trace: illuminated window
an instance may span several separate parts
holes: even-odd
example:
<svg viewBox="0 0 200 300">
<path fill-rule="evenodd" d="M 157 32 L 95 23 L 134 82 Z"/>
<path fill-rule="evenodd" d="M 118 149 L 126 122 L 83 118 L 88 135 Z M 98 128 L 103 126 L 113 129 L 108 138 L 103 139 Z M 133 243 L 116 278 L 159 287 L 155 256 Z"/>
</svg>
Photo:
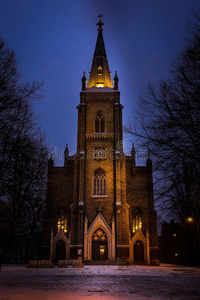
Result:
<svg viewBox="0 0 200 300">
<path fill-rule="evenodd" d="M 100 65 L 97 69 L 98 73 L 98 76 L 101 76 L 102 74 L 102 67 Z"/>
<path fill-rule="evenodd" d="M 105 132 L 105 122 L 104 117 L 101 111 L 99 111 L 96 116 L 95 123 L 95 132 L 97 133 L 101 133 Z"/>
<path fill-rule="evenodd" d="M 134 208 L 132 220 L 133 224 L 132 231 L 134 234 L 139 228 L 141 231 L 142 227 L 142 214 L 140 209 L 138 208 L 136 208 L 135 210 Z"/>
<path fill-rule="evenodd" d="M 106 176 L 102 169 L 98 170 L 97 170 L 94 175 L 94 189 L 93 194 L 96 195 L 106 195 Z"/>
<path fill-rule="evenodd" d="M 67 232 L 67 218 L 62 215 L 58 220 L 58 231 L 63 230 L 66 234 Z"/>
<path fill-rule="evenodd" d="M 106 246 L 104 245 L 100 245 L 100 255 L 104 255 L 105 253 Z"/>
</svg>

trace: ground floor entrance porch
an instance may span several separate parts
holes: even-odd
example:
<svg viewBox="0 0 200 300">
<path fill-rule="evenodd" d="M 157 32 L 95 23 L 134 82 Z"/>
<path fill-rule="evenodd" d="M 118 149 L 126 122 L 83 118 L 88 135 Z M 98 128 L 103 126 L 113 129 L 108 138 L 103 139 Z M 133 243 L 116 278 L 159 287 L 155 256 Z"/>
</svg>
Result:
<svg viewBox="0 0 200 300">
<path fill-rule="evenodd" d="M 97 260 L 115 260 L 115 227 L 114 218 L 112 221 L 112 228 L 108 225 L 105 219 L 101 213 L 99 213 L 96 217 L 88 229 L 88 223 L 87 218 L 85 219 L 84 226 L 84 261 Z"/>
<path fill-rule="evenodd" d="M 139 228 L 126 245 L 116 245 L 115 238 L 115 222 L 113 218 L 111 228 L 107 223 L 105 219 L 100 212 L 96 217 L 88 229 L 88 222 L 86 217 L 84 224 L 84 243 L 81 245 L 70 245 L 70 239 L 68 239 L 63 230 L 59 231 L 53 239 L 53 232 L 51 236 L 50 257 L 51 262 L 57 262 L 60 260 L 77 259 L 77 258 L 81 259 L 85 262 L 91 261 L 95 261 L 106 262 L 108 263 L 114 261 L 118 262 L 124 260 L 125 263 L 146 264 L 150 265 L 150 254 L 149 235 L 147 230 L 145 237 Z"/>
</svg>

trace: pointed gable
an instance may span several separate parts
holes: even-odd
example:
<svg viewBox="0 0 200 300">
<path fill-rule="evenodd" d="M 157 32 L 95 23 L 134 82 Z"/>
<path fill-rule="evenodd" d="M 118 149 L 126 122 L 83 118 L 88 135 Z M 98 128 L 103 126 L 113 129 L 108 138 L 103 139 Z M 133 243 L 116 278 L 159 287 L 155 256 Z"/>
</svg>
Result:
<svg viewBox="0 0 200 300">
<path fill-rule="evenodd" d="M 112 235 L 111 234 L 111 229 L 110 227 L 101 213 L 98 213 L 97 215 L 90 226 L 89 231 L 88 229 L 88 234 L 92 233 L 99 228 L 103 229 L 107 235 L 108 236 Z"/>
</svg>

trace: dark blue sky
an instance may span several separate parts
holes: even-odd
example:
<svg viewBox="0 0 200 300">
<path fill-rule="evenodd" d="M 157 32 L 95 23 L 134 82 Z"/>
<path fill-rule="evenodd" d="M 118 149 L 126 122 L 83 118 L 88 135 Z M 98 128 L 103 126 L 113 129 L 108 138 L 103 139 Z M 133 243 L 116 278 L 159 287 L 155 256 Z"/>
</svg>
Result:
<svg viewBox="0 0 200 300">
<path fill-rule="evenodd" d="M 62 152 L 67 142 L 71 151 L 76 152 L 77 112 L 76 107 L 79 103 L 79 93 L 81 89 L 81 79 L 83 71 L 86 71 L 87 78 L 90 70 L 97 36 L 97 14 L 102 13 L 104 25 L 104 40 L 110 69 L 113 77 L 116 70 L 118 71 L 119 80 L 119 88 L 121 92 L 121 102 L 124 106 L 123 115 L 124 124 L 134 117 L 134 111 L 137 107 L 138 97 L 146 88 L 149 82 L 157 82 L 162 77 L 166 77 L 171 63 L 181 50 L 185 42 L 184 37 L 187 31 L 187 19 L 192 16 L 192 9 L 196 10 L 200 7 L 199 0 L 102 0 L 0 0 L 0 35 L 10 48 L 14 49 L 17 57 L 18 67 L 22 81 L 44 81 L 43 98 L 34 105 L 36 113 L 40 115 L 39 121 L 42 129 L 46 134 L 50 148 L 54 152 L 58 150 L 61 160 L 57 159 L 57 165 L 62 163 Z M 127 137 L 125 150 L 130 150 L 131 144 Z"/>
</svg>

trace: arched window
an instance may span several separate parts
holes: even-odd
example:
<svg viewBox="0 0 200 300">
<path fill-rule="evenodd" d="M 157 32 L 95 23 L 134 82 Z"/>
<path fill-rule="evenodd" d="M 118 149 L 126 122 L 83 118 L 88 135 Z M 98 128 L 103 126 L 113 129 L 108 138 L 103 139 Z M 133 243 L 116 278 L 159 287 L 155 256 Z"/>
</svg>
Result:
<svg viewBox="0 0 200 300">
<path fill-rule="evenodd" d="M 133 211 L 132 220 L 133 224 L 132 231 L 134 234 L 139 228 L 141 231 L 142 227 L 142 213 L 140 208 L 134 208 Z"/>
<path fill-rule="evenodd" d="M 99 228 L 99 229 L 94 232 L 92 239 L 94 241 L 107 241 L 107 237 L 104 231 L 103 230 Z"/>
<path fill-rule="evenodd" d="M 98 73 L 98 76 L 101 76 L 102 74 L 102 69 L 103 69 L 100 65 L 97 69 Z"/>
<path fill-rule="evenodd" d="M 93 191 L 94 195 L 106 195 L 106 188 L 107 190 L 106 185 L 106 175 L 104 171 L 100 169 L 98 169 L 94 174 L 94 186 Z"/>
<path fill-rule="evenodd" d="M 58 226 L 58 231 L 63 230 L 66 234 L 67 232 L 67 218 L 63 215 L 62 214 L 58 220 L 58 224 L 57 222 Z"/>
<path fill-rule="evenodd" d="M 98 112 L 95 119 L 95 132 L 97 133 L 101 133 L 105 132 L 105 120 L 102 112 L 100 111 L 98 111 Z"/>
</svg>

